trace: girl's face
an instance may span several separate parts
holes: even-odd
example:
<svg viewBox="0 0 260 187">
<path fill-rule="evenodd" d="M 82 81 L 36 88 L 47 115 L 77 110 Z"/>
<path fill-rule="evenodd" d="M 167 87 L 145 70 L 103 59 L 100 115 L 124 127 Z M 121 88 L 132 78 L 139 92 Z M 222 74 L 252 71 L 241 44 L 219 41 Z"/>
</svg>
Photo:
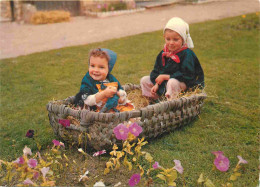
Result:
<svg viewBox="0 0 260 187">
<path fill-rule="evenodd" d="M 109 71 L 108 64 L 108 62 L 106 58 L 103 58 L 91 56 L 90 58 L 89 67 L 89 73 L 90 75 L 94 80 L 101 81 L 105 80 Z"/>
<path fill-rule="evenodd" d="M 166 45 L 166 46 L 170 52 L 174 52 L 181 48 L 183 45 L 183 40 L 181 36 L 176 32 L 171 30 L 165 30 L 164 37 Z"/>
</svg>

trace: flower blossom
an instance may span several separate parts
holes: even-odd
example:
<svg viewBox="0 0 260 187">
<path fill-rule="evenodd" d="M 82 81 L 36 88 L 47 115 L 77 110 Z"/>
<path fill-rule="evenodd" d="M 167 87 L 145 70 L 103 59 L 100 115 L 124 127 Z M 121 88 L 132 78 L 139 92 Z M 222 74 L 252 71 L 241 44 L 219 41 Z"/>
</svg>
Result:
<svg viewBox="0 0 260 187">
<path fill-rule="evenodd" d="M 29 159 L 27 163 L 30 168 L 35 168 L 36 167 L 38 163 L 36 159 Z"/>
<path fill-rule="evenodd" d="M 105 184 L 103 182 L 99 181 L 100 182 L 96 182 L 93 187 L 105 187 Z"/>
<path fill-rule="evenodd" d="M 130 179 L 128 184 L 130 185 L 128 186 L 133 186 L 137 185 L 140 181 L 141 177 L 140 174 L 133 174 Z"/>
<path fill-rule="evenodd" d="M 23 184 L 26 185 L 34 185 L 34 183 L 28 178 L 25 180 L 24 180 Z"/>
<path fill-rule="evenodd" d="M 223 155 L 219 155 L 219 156 L 215 158 L 214 163 L 214 164 L 219 171 L 224 172 L 228 170 L 229 168 L 229 159 Z"/>
<path fill-rule="evenodd" d="M 59 119 L 58 122 L 60 124 L 65 127 L 71 126 L 70 125 L 70 120 L 66 119 Z"/>
<path fill-rule="evenodd" d="M 49 169 L 49 167 L 43 167 L 41 170 L 42 173 L 44 178 L 45 178 L 47 173 L 48 173 Z"/>
<path fill-rule="evenodd" d="M 181 174 L 182 174 L 184 169 L 183 168 L 180 161 L 178 160 L 174 160 L 175 166 L 173 168 L 179 172 Z"/>
<path fill-rule="evenodd" d="M 248 162 L 242 158 L 242 157 L 238 155 L 237 157 L 239 160 L 238 164 L 247 164 Z"/>
<path fill-rule="evenodd" d="M 26 156 L 29 155 L 27 154 L 32 155 L 31 149 L 26 146 L 25 147 L 23 150 L 24 155 Z"/>
<path fill-rule="evenodd" d="M 14 163 L 20 164 L 24 164 L 25 161 L 23 157 L 19 157 L 18 159 L 13 162 Z"/>
<path fill-rule="evenodd" d="M 33 179 L 37 180 L 39 177 L 39 172 L 34 172 Z"/>
<path fill-rule="evenodd" d="M 217 157 L 221 155 L 224 155 L 222 151 L 215 151 L 211 153 L 213 154 Z"/>
<path fill-rule="evenodd" d="M 34 130 L 28 130 L 26 134 L 26 137 L 31 138 L 33 138 L 34 134 Z"/>
<path fill-rule="evenodd" d="M 139 135 L 143 130 L 141 126 L 140 126 L 136 123 L 132 123 L 130 127 L 129 126 L 129 130 L 134 136 L 138 137 L 136 136 L 140 136 Z"/>
<path fill-rule="evenodd" d="M 106 150 L 102 150 L 100 151 L 99 151 L 93 154 L 94 157 L 99 156 L 106 153 Z"/>
<path fill-rule="evenodd" d="M 80 175 L 79 183 L 83 178 L 87 177 L 87 176 L 89 172 L 88 169 L 82 176 Z"/>
<path fill-rule="evenodd" d="M 129 129 L 123 124 L 120 124 L 116 126 L 113 130 L 113 131 L 115 135 L 118 140 L 126 140 L 128 136 Z"/>
<path fill-rule="evenodd" d="M 53 142 L 54 146 L 63 146 L 64 148 L 64 143 L 60 142 L 59 141 L 54 139 L 52 142 Z"/>
<path fill-rule="evenodd" d="M 151 166 L 155 169 L 158 169 L 160 166 L 158 162 L 156 162 Z"/>
</svg>

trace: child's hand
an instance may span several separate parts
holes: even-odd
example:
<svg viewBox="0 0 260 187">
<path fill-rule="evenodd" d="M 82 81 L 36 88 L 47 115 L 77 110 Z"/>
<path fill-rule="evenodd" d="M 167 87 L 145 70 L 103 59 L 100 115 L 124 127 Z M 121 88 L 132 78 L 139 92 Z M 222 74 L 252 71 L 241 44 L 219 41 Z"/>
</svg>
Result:
<svg viewBox="0 0 260 187">
<path fill-rule="evenodd" d="M 160 85 L 163 81 L 168 80 L 170 79 L 170 75 L 162 74 L 163 75 L 159 75 L 155 80 L 156 83 Z"/>
<path fill-rule="evenodd" d="M 102 92 L 104 92 L 104 96 L 107 98 L 113 97 L 115 93 L 116 95 L 117 91 L 117 88 L 115 87 L 109 86 Z"/>
<path fill-rule="evenodd" d="M 156 83 L 151 89 L 151 94 L 154 95 L 155 95 L 158 89 L 159 89 L 159 85 Z"/>
<path fill-rule="evenodd" d="M 125 104 L 126 102 L 126 94 L 127 93 L 118 91 L 117 94 L 119 97 L 118 103 L 121 104 Z"/>
</svg>

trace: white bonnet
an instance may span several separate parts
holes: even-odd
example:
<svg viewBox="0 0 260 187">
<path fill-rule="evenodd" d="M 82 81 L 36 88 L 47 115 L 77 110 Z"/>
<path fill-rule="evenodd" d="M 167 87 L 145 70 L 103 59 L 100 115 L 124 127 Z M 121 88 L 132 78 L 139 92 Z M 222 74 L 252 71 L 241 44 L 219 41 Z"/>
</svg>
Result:
<svg viewBox="0 0 260 187">
<path fill-rule="evenodd" d="M 185 21 L 178 17 L 172 17 L 167 23 L 163 31 L 163 34 L 167 28 L 174 31 L 178 33 L 183 39 L 185 44 L 186 42 L 189 48 L 194 48 L 194 46 L 193 42 L 189 33 L 189 26 Z"/>
</svg>

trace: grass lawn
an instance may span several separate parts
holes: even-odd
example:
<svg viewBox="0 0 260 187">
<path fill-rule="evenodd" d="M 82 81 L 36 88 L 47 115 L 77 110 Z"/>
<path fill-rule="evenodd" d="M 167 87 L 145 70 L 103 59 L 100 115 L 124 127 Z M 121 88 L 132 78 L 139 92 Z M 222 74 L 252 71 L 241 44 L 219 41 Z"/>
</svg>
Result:
<svg viewBox="0 0 260 187">
<path fill-rule="evenodd" d="M 239 17 L 194 24 L 190 25 L 190 32 L 195 45 L 194 51 L 198 57 L 204 70 L 205 76 L 207 98 L 201 113 L 198 119 L 185 127 L 174 132 L 152 141 L 144 147 L 162 166 L 169 167 L 174 166 L 173 159 L 181 160 L 184 171 L 184 175 L 187 186 L 195 186 L 201 173 L 210 178 L 217 187 L 227 182 L 238 160 L 236 155 L 241 155 L 248 162 L 240 178 L 234 182 L 234 186 L 254 186 L 258 185 L 259 163 L 259 75 L 259 20 L 255 13 L 244 18 Z M 162 30 L 158 31 L 86 45 L 71 47 L 7 59 L 0 61 L 0 73 L 1 89 L 0 93 L 1 103 L 0 159 L 11 161 L 22 155 L 22 149 L 26 145 L 36 151 L 37 147 L 31 140 L 25 137 L 27 130 L 32 128 L 36 131 L 38 140 L 45 150 L 55 137 L 49 122 L 45 105 L 52 99 L 62 99 L 74 95 L 79 91 L 81 80 L 87 70 L 87 57 L 90 49 L 100 47 L 112 49 L 118 53 L 118 60 L 112 72 L 122 84 L 129 83 L 139 84 L 140 77 L 149 74 L 153 67 L 156 56 L 162 48 L 164 43 L 162 34 Z M 212 170 L 214 155 L 210 152 L 218 150 L 223 151 L 230 161 L 230 169 L 225 173 Z M 105 182 L 118 174 L 102 176 Z M 61 180 L 57 185 L 80 185 L 76 183 L 65 183 Z M 105 165 L 95 166 L 100 170 L 105 169 Z M 122 182 L 132 176 L 130 173 L 124 180 L 122 176 Z M 177 179 L 177 185 L 182 184 L 181 179 Z M 105 157 L 100 162 L 109 160 Z"/>
</svg>

